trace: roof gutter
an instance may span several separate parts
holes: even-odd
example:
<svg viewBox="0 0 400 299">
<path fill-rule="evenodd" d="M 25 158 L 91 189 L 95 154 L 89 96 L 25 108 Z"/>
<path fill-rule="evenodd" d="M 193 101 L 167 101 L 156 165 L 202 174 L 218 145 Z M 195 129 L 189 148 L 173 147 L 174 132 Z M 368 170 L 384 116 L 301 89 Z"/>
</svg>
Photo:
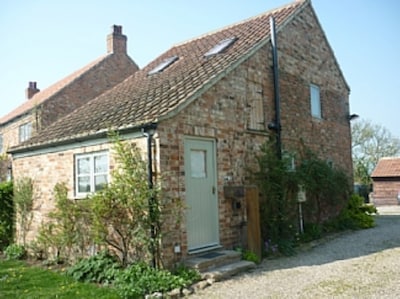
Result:
<svg viewBox="0 0 400 299">
<path fill-rule="evenodd" d="M 70 145 L 76 143 L 82 143 L 82 142 L 95 140 L 97 139 L 108 138 L 108 134 L 111 129 L 109 130 L 101 130 L 93 134 L 76 136 L 73 138 L 55 141 L 47 143 L 34 144 L 29 146 L 23 147 L 19 146 L 12 148 L 7 151 L 8 154 L 17 154 L 21 153 L 37 151 L 39 150 L 53 148 L 61 146 Z M 136 126 L 120 128 L 114 129 L 122 135 L 132 133 L 139 133 L 139 134 L 145 130 L 149 130 L 149 128 L 156 128 L 157 124 L 155 122 L 151 122 Z"/>
</svg>

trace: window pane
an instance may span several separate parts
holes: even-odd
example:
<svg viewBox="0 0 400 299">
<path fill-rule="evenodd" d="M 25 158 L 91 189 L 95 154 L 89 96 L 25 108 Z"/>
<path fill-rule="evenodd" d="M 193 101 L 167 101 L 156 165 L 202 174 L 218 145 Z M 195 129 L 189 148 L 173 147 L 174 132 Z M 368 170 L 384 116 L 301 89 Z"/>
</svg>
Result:
<svg viewBox="0 0 400 299">
<path fill-rule="evenodd" d="M 320 95 L 320 91 L 318 86 L 314 85 L 310 85 L 310 89 L 311 105 L 311 113 L 313 117 L 321 118 L 321 110 Z"/>
<path fill-rule="evenodd" d="M 107 160 L 108 160 L 106 155 L 100 155 L 94 157 L 94 164 L 95 166 L 94 173 L 104 173 L 108 171 L 108 165 Z"/>
<path fill-rule="evenodd" d="M 196 178 L 205 178 L 206 176 L 206 152 L 203 150 L 192 150 L 191 153 L 191 177 Z"/>
<path fill-rule="evenodd" d="M 205 55 L 206 57 L 217 54 L 221 53 L 223 51 L 235 42 L 237 39 L 236 37 L 232 37 L 221 41 L 207 52 Z"/>
<path fill-rule="evenodd" d="M 78 191 L 79 193 L 83 193 L 90 192 L 90 177 L 88 176 L 78 177 Z"/>
<path fill-rule="evenodd" d="M 85 154 L 79 155 L 75 157 L 76 168 L 75 183 L 76 193 L 80 196 L 85 193 L 94 192 L 103 189 L 108 182 L 109 167 L 108 156 L 108 152 L 96 152 L 91 154 Z"/>
<path fill-rule="evenodd" d="M 162 62 L 153 69 L 148 73 L 150 75 L 161 72 L 170 65 L 177 60 L 178 60 L 178 56 L 174 56 L 169 58 L 168 58 Z"/>
<path fill-rule="evenodd" d="M 25 136 L 26 140 L 30 138 L 32 134 L 32 125 L 31 123 L 27 123 L 26 126 L 26 130 L 25 134 L 26 132 Z"/>
<path fill-rule="evenodd" d="M 32 133 L 32 125 L 31 123 L 27 123 L 22 125 L 19 127 L 19 138 L 20 142 L 26 141 L 27 140 L 31 137 Z"/>
<path fill-rule="evenodd" d="M 107 175 L 98 175 L 96 176 L 95 177 L 95 191 L 98 191 L 103 189 L 107 183 Z"/>
<path fill-rule="evenodd" d="M 25 141 L 24 127 L 23 125 L 19 127 L 19 141 L 21 142 Z"/>
<path fill-rule="evenodd" d="M 83 158 L 79 158 L 78 160 L 77 171 L 78 175 L 85 174 L 90 174 L 90 157 L 87 157 Z"/>
</svg>

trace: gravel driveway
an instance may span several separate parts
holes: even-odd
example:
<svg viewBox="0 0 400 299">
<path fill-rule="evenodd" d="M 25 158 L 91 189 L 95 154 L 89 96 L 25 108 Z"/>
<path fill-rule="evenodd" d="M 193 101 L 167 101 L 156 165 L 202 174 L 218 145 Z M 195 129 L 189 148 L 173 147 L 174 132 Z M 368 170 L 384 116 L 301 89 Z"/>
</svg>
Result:
<svg viewBox="0 0 400 299">
<path fill-rule="evenodd" d="M 309 250 L 299 253 L 295 256 L 263 261 L 253 272 L 246 273 L 228 280 L 216 283 L 209 287 L 190 296 L 191 299 L 198 298 L 312 298 L 400 298 L 400 216 L 398 212 L 393 213 L 389 212 L 376 217 L 376 228 L 352 232 L 344 233 Z"/>
</svg>

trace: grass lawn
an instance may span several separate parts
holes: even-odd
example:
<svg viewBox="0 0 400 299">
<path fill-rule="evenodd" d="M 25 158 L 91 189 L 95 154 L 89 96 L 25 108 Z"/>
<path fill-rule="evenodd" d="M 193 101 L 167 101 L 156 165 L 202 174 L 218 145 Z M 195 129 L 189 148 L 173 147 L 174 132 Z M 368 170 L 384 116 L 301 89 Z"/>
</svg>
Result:
<svg viewBox="0 0 400 299">
<path fill-rule="evenodd" d="M 95 285 L 82 283 L 77 282 L 63 274 L 62 271 L 58 272 L 44 269 L 39 267 L 31 266 L 22 261 L 8 261 L 0 259 L 0 298 L 38 299 L 49 298 L 94 298 L 99 299 L 104 298 L 111 299 L 119 297 L 115 291 L 106 287 L 99 287 Z"/>
</svg>

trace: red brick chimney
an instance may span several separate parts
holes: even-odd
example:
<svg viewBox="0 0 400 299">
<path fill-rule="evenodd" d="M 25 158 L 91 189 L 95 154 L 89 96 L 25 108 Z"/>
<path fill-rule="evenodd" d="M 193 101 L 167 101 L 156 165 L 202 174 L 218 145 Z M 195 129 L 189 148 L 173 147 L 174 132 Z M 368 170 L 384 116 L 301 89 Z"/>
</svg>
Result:
<svg viewBox="0 0 400 299">
<path fill-rule="evenodd" d="M 107 36 L 107 53 L 124 54 L 128 53 L 127 52 L 127 38 L 126 36 L 122 34 L 122 26 L 116 25 L 114 25 L 110 28 L 112 28 L 112 32 Z"/>
<path fill-rule="evenodd" d="M 37 83 L 35 82 L 29 82 L 28 88 L 26 90 L 26 97 L 28 100 L 32 98 L 34 95 L 40 91 L 41 90 L 37 88 Z"/>
</svg>

